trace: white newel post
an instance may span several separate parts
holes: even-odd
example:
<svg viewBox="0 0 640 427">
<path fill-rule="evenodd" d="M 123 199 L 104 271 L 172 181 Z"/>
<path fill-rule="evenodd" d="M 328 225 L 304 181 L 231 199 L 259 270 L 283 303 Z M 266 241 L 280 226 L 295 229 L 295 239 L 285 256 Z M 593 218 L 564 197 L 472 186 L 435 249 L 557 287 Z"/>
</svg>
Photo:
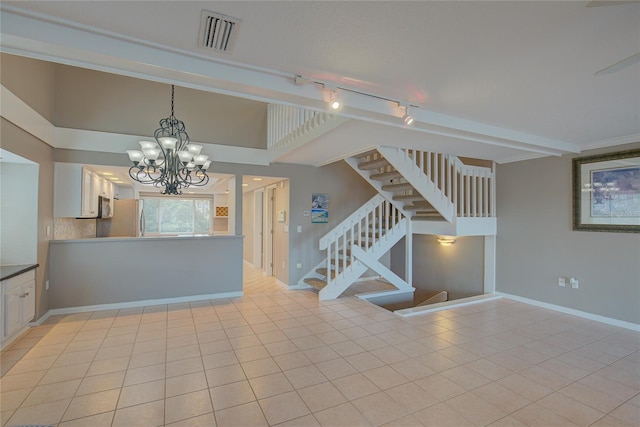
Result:
<svg viewBox="0 0 640 427">
<path fill-rule="evenodd" d="M 412 277 L 412 267 L 413 263 L 412 248 L 412 223 L 411 219 L 407 217 L 406 222 L 405 248 L 405 281 L 411 286 L 413 286 Z"/>
<path fill-rule="evenodd" d="M 495 263 L 496 253 L 496 235 L 488 235 L 484 237 L 484 294 L 495 292 L 496 267 Z"/>
</svg>

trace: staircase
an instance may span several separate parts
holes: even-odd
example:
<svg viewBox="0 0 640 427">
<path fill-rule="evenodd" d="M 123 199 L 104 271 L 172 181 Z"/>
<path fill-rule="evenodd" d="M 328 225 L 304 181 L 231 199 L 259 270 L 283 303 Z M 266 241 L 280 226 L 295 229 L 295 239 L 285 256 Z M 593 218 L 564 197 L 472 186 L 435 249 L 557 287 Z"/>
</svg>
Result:
<svg viewBox="0 0 640 427">
<path fill-rule="evenodd" d="M 406 256 L 411 259 L 411 233 L 457 236 L 466 235 L 496 235 L 495 202 L 495 180 L 492 168 L 466 165 L 455 156 L 418 150 L 383 147 L 377 148 L 347 159 L 348 164 L 377 190 L 378 194 L 332 230 L 320 240 L 320 250 L 327 250 L 327 257 L 302 279 L 304 283 L 319 290 L 320 300 L 335 299 L 369 269 L 373 270 L 401 291 L 412 291 L 410 265 L 406 273 L 408 284 L 383 265 L 378 260 L 406 235 Z"/>
<path fill-rule="evenodd" d="M 435 234 L 455 236 L 468 235 L 496 235 L 495 203 L 495 182 L 493 170 L 487 167 L 466 165 L 455 156 L 451 155 L 417 150 L 385 147 L 378 147 L 371 151 L 346 159 L 347 163 L 379 192 L 413 222 L 413 232 L 421 234 Z"/>
<path fill-rule="evenodd" d="M 320 300 L 336 299 L 356 280 L 370 268 L 382 276 L 399 289 L 404 290 L 413 288 L 379 262 L 379 258 L 387 252 L 408 233 L 409 220 L 401 212 L 381 195 L 376 195 L 350 216 L 323 237 L 320 241 L 320 250 L 327 250 L 327 257 L 302 279 L 304 283 L 319 290 Z"/>
</svg>

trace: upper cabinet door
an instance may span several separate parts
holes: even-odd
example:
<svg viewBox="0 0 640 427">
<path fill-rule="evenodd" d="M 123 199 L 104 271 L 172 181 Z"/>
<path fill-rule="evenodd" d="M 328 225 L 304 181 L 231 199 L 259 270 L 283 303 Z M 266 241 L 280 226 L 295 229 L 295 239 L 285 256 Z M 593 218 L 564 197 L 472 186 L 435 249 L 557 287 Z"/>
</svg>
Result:
<svg viewBox="0 0 640 427">
<path fill-rule="evenodd" d="M 81 205 L 81 216 L 92 216 L 92 209 L 91 198 L 93 182 L 93 173 L 89 170 L 85 168 L 82 168 L 82 182 Z"/>
</svg>

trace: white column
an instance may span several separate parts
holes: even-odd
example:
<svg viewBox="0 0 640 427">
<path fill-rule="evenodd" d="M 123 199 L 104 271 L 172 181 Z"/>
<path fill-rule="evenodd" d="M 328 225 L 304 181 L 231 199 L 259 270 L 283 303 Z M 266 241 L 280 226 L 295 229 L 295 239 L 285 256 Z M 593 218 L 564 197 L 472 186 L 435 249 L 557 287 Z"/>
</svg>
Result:
<svg viewBox="0 0 640 427">
<path fill-rule="evenodd" d="M 405 250 L 405 280 L 409 285 L 413 286 L 412 281 L 412 267 L 413 263 L 412 248 L 412 221 L 408 216 L 406 219 L 406 223 Z"/>
<path fill-rule="evenodd" d="M 495 293 L 496 267 L 495 263 L 496 259 L 496 236 L 492 235 L 484 236 L 484 293 Z"/>
</svg>

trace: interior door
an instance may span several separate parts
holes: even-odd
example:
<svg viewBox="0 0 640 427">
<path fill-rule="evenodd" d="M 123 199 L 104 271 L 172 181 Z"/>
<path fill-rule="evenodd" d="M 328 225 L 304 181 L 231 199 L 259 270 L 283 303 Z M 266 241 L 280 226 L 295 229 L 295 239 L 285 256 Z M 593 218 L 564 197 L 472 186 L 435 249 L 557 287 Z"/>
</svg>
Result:
<svg viewBox="0 0 640 427">
<path fill-rule="evenodd" d="M 262 268 L 264 264 L 264 235 L 263 231 L 264 227 L 264 190 L 257 190 L 254 194 L 254 246 L 253 263 L 255 268 Z"/>
</svg>

